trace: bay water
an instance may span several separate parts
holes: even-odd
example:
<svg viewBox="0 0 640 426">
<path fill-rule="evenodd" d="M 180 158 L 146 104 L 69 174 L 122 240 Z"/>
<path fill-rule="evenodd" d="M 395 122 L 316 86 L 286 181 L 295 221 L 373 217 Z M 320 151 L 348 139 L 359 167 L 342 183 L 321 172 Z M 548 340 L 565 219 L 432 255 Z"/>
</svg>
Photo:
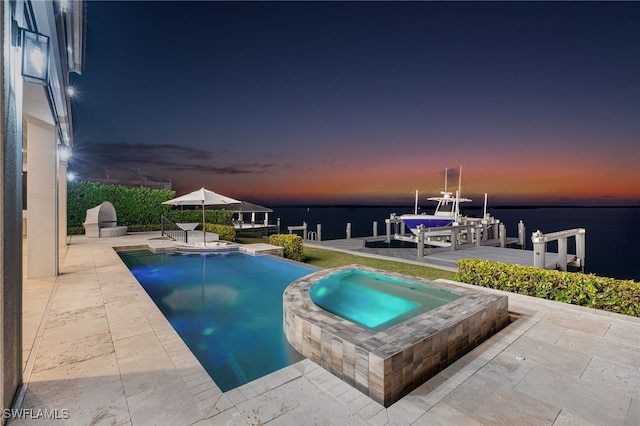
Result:
<svg viewBox="0 0 640 426">
<path fill-rule="evenodd" d="M 608 277 L 640 281 L 640 206 L 636 207 L 518 207 L 491 207 L 487 212 L 505 224 L 508 237 L 518 237 L 518 222 L 523 221 L 526 231 L 526 250 L 532 250 L 531 234 L 537 230 L 547 233 L 577 228 L 586 228 L 586 241 L 585 272 Z M 321 224 L 322 240 L 341 239 L 346 237 L 347 223 L 351 223 L 351 237 L 373 236 L 373 222 L 377 220 L 377 235 L 385 235 L 385 220 L 393 213 L 398 214 L 413 213 L 413 206 L 283 206 L 273 207 L 270 222 L 280 217 L 282 233 L 287 233 L 287 226 L 296 226 L 306 222 L 310 231 L 316 231 L 317 224 Z M 462 210 L 465 215 L 476 217 L 481 217 L 483 213 L 482 207 L 469 207 Z M 575 254 L 575 238 L 569 238 L 568 251 Z M 557 244 L 549 243 L 546 251 L 557 252 Z"/>
</svg>

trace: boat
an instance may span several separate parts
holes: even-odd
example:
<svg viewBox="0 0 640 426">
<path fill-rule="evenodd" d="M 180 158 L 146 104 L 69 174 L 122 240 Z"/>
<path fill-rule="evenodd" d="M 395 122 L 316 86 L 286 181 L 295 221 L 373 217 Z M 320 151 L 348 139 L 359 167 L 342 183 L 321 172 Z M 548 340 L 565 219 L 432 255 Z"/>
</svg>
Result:
<svg viewBox="0 0 640 426">
<path fill-rule="evenodd" d="M 414 214 L 404 214 L 399 217 L 413 234 L 418 235 L 420 229 L 434 228 L 451 226 L 462 222 L 463 218 L 460 212 L 460 202 L 469 202 L 472 200 L 460 197 L 461 187 L 461 168 L 460 171 L 458 189 L 455 194 L 447 190 L 447 169 L 445 169 L 445 186 L 444 191 L 441 191 L 441 196 L 426 198 L 430 201 L 437 201 L 438 203 L 433 214 L 417 214 L 418 194 L 416 190 L 416 201 Z"/>
</svg>

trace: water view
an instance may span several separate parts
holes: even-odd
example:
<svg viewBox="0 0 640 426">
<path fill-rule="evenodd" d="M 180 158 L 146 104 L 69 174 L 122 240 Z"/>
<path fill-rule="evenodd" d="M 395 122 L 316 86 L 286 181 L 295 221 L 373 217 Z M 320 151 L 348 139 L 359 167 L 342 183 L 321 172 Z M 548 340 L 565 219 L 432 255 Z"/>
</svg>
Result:
<svg viewBox="0 0 640 426">
<path fill-rule="evenodd" d="M 603 276 L 640 281 L 640 251 L 637 246 L 640 241 L 640 207 L 507 207 L 503 208 L 489 208 L 489 213 L 505 224 L 508 236 L 517 237 L 517 224 L 521 220 L 525 223 L 527 250 L 532 250 L 531 234 L 537 230 L 547 233 L 576 228 L 586 228 L 586 253 L 585 272 Z M 400 214 L 413 212 L 412 206 L 389 206 L 381 207 L 359 206 L 299 206 L 295 207 L 273 207 L 274 211 L 271 217 L 281 219 L 281 232 L 287 232 L 287 225 L 301 225 L 303 221 L 307 222 L 310 230 L 315 231 L 318 223 L 322 225 L 322 240 L 345 238 L 347 223 L 352 223 L 351 233 L 352 237 L 372 236 L 373 220 L 378 222 L 377 231 L 379 236 L 385 233 L 385 220 L 392 213 Z M 469 216 L 482 216 L 482 207 L 462 209 Z M 555 243 L 549 243 L 547 251 L 557 251 Z M 569 251 L 575 253 L 574 248 L 569 243 Z"/>
</svg>

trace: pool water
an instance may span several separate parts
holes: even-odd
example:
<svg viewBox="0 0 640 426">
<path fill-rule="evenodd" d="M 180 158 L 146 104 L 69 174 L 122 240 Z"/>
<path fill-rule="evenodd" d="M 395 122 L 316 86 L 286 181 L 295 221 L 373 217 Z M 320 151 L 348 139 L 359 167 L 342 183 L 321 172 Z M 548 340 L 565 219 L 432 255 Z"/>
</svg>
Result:
<svg viewBox="0 0 640 426">
<path fill-rule="evenodd" d="M 444 289 L 373 272 L 355 269 L 334 273 L 319 280 L 310 287 L 309 292 L 312 301 L 325 310 L 373 330 L 380 330 L 402 322 L 412 317 L 442 306 L 461 297 L 461 294 Z"/>
<path fill-rule="evenodd" d="M 318 269 L 269 256 L 253 256 L 237 251 L 209 254 L 188 254 L 154 253 L 144 250 L 118 252 L 123 261 L 222 391 L 227 391 L 299 361 L 304 358 L 291 347 L 284 335 L 282 297 L 284 289 L 293 281 Z"/>
</svg>

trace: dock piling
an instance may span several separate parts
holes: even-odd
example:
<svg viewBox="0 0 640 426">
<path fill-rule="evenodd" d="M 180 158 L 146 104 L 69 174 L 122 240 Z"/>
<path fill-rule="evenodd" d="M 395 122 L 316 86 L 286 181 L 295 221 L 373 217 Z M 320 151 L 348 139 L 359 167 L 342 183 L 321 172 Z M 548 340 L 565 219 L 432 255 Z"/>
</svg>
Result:
<svg viewBox="0 0 640 426">
<path fill-rule="evenodd" d="M 585 244 L 586 230 L 582 228 L 576 235 L 576 262 L 578 262 L 581 269 L 584 273 L 584 264 L 586 252 Z"/>
<path fill-rule="evenodd" d="M 482 223 L 479 223 L 473 230 L 475 233 L 475 243 L 476 247 L 480 247 L 482 245 L 482 241 L 487 239 L 486 236 L 486 224 Z"/>
<path fill-rule="evenodd" d="M 558 267 L 562 272 L 567 270 L 567 236 L 562 236 L 558 238 L 558 252 L 559 260 Z"/>
<path fill-rule="evenodd" d="M 532 239 L 534 255 L 534 267 L 541 268 L 545 269 L 545 260 L 546 242 L 544 241 L 542 231 L 538 230 L 532 234 Z"/>
<path fill-rule="evenodd" d="M 453 226 L 451 230 L 451 250 L 453 251 L 457 250 L 458 242 L 458 231 L 457 227 Z"/>
<path fill-rule="evenodd" d="M 419 230 L 420 228 L 420 232 L 418 234 L 417 255 L 420 258 L 424 257 L 424 243 L 425 239 L 424 230 L 424 226 L 420 224 Z"/>
<path fill-rule="evenodd" d="M 525 229 L 525 225 L 521 219 L 518 224 L 518 243 L 524 251 L 525 247 L 525 237 L 526 233 Z"/>
<path fill-rule="evenodd" d="M 385 225 L 386 237 L 385 241 L 386 243 L 390 243 L 391 241 L 391 220 L 389 219 L 385 219 Z"/>
</svg>

